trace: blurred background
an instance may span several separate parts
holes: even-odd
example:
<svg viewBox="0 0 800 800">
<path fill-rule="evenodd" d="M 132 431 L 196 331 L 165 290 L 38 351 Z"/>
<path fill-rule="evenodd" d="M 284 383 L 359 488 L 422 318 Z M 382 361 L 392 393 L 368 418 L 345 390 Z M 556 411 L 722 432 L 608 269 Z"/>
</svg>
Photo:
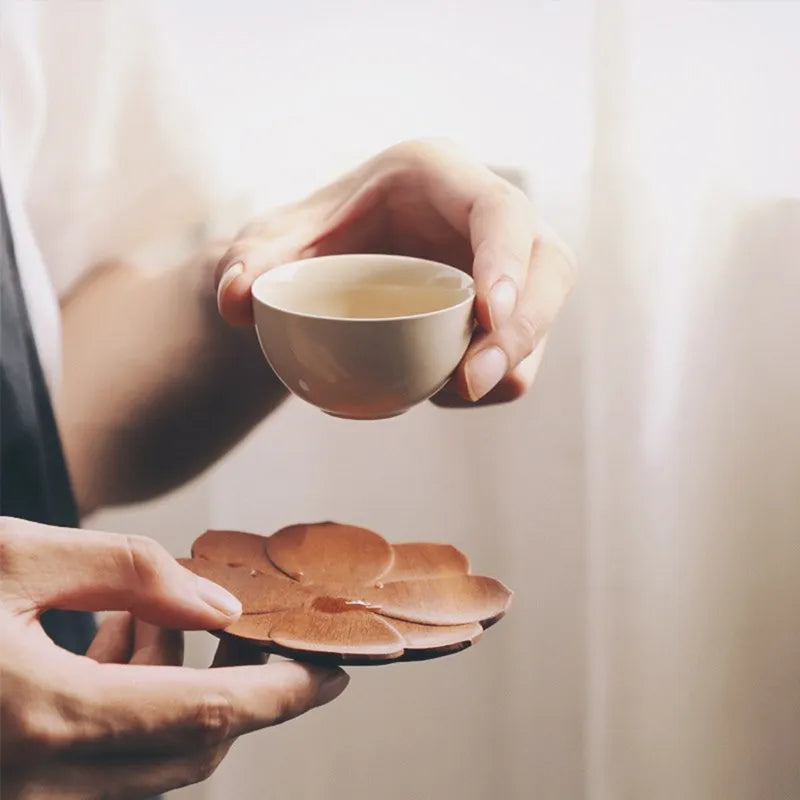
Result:
<svg viewBox="0 0 800 800">
<path fill-rule="evenodd" d="M 290 522 L 332 518 L 375 528 L 391 540 L 441 539 L 465 549 L 476 571 L 497 576 L 517 591 L 513 610 L 476 648 L 437 662 L 353 669 L 350 690 L 339 702 L 281 727 L 241 739 L 210 781 L 172 793 L 174 800 L 282 798 L 549 798 L 563 800 L 791 798 L 800 796 L 800 410 L 800 107 L 798 97 L 800 4 L 791 2 L 540 0 L 370 2 L 173 0 L 169 3 L 62 3 L 53 27 L 103 46 L 108 76 L 124 87 L 130 121 L 107 152 L 145 155 L 116 159 L 108 180 L 134 188 L 140 164 L 159 160 L 168 178 L 156 193 L 128 195 L 97 213 L 98 187 L 87 181 L 64 185 L 59 199 L 87 209 L 51 247 L 66 291 L 74 268 L 110 250 L 149 262 L 171 257 L 212 232 L 232 233 L 249 216 L 308 192 L 395 141 L 422 136 L 449 136 L 523 186 L 581 260 L 580 285 L 554 331 L 535 389 L 510 408 L 449 412 L 428 406 L 386 423 L 347 423 L 291 401 L 212 471 L 170 497 L 140 507 L 103 512 L 87 525 L 156 536 L 177 556 L 208 526 L 270 532 Z M 188 662 L 206 666 L 216 641 L 209 634 L 191 634 Z M 68 77 L 78 92 L 86 78 L 79 52 Z M 70 136 L 62 130 L 62 157 L 70 159 Z"/>
</svg>

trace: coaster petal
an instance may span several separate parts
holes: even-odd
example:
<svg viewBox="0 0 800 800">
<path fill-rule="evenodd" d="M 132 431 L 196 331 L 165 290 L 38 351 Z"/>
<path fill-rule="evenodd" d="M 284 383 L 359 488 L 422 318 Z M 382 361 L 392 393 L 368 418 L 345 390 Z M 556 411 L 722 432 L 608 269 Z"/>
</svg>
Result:
<svg viewBox="0 0 800 800">
<path fill-rule="evenodd" d="M 394 557 L 391 545 L 376 533 L 367 529 L 354 526 L 327 522 L 321 523 L 293 525 L 279 531 L 267 539 L 266 552 L 273 564 L 289 577 L 302 583 L 326 583 L 347 584 L 353 587 L 373 583 L 391 568 Z"/>
<path fill-rule="evenodd" d="M 406 644 L 406 649 L 415 650 L 433 650 L 476 641 L 484 631 L 479 623 L 447 626 L 431 625 L 424 625 L 394 618 L 385 618 L 388 623 L 402 636 Z"/>
<path fill-rule="evenodd" d="M 271 627 L 270 638 L 276 645 L 292 650 L 336 654 L 353 654 L 361 656 L 379 656 L 391 658 L 401 655 L 404 649 L 404 640 L 390 624 L 372 612 L 358 608 L 351 611 L 336 613 L 326 613 L 308 608 L 288 610 L 278 615 Z"/>
<path fill-rule="evenodd" d="M 436 578 L 391 582 L 378 587 L 366 587 L 360 591 L 364 601 L 380 607 L 380 613 L 386 616 L 431 625 L 458 625 L 496 618 L 507 610 L 511 600 L 511 593 L 502 583 L 489 577 L 468 575 L 456 575 Z"/>
<path fill-rule="evenodd" d="M 394 562 L 392 568 L 380 578 L 382 583 L 415 578 L 423 578 L 459 574 L 469 574 L 469 562 L 466 556 L 452 545 L 420 542 L 421 543 L 404 543 L 392 545 L 394 553 Z"/>
<path fill-rule="evenodd" d="M 218 584 L 236 596 L 242 604 L 245 614 L 277 611 L 303 605 L 309 598 L 309 594 L 303 587 L 283 576 L 278 578 L 263 574 L 244 566 L 230 566 L 200 558 L 179 559 L 179 563 L 193 572 Z"/>
<path fill-rule="evenodd" d="M 246 566 L 277 577 L 284 577 L 267 556 L 265 547 L 268 537 L 250 533 L 232 530 L 208 530 L 194 541 L 191 551 L 194 558 L 202 558 L 232 566 Z"/>
</svg>

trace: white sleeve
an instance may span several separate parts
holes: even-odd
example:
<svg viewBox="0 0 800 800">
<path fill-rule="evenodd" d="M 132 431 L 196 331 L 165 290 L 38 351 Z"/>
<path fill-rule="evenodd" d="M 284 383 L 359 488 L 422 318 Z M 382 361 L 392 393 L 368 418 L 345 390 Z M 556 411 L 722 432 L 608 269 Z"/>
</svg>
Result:
<svg viewBox="0 0 800 800">
<path fill-rule="evenodd" d="M 44 99 L 40 64 L 34 46 L 39 4 L 13 3 L 0 6 L 0 175 L 20 280 L 40 362 L 51 394 L 57 393 L 60 377 L 60 318 L 57 297 L 32 230 L 25 202 L 33 158 L 41 132 Z"/>
<path fill-rule="evenodd" d="M 19 5 L 36 8 L 24 29 L 17 25 L 27 62 L 29 101 L 13 115 L 19 129 L 11 134 L 18 143 L 25 207 L 37 242 L 58 295 L 62 295 L 94 264 L 111 257 L 149 260 L 173 256 L 190 244 L 187 238 L 232 201 L 233 191 L 215 170 L 216 160 L 199 121 L 170 67 L 168 53 L 146 3 L 90 3 L 61 0 L 57 3 Z"/>
</svg>

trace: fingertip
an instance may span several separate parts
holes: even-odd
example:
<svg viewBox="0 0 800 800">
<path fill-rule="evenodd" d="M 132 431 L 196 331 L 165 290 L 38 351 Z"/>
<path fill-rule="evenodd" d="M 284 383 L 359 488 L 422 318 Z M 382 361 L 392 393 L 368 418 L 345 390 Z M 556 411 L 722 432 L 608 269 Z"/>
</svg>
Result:
<svg viewBox="0 0 800 800">
<path fill-rule="evenodd" d="M 457 371 L 451 380 L 452 388 L 450 392 L 450 397 L 457 402 L 458 399 L 470 405 L 474 404 L 474 399 L 471 395 L 466 376 L 466 367 L 467 359 L 464 359 L 460 365 Z"/>
<path fill-rule="evenodd" d="M 468 398 L 474 402 L 482 398 L 498 385 L 509 370 L 509 360 L 504 350 L 496 344 L 492 344 L 470 355 L 466 362 L 464 369 L 464 379 Z"/>
<path fill-rule="evenodd" d="M 253 281 L 244 268 L 244 264 L 240 263 L 230 266 L 220 280 L 217 292 L 217 304 L 220 315 L 229 324 L 236 327 L 245 327 L 251 325 L 253 321 L 252 300 L 251 290 Z"/>
<path fill-rule="evenodd" d="M 295 693 L 296 713 L 300 713 L 299 708 L 309 709 L 329 703 L 343 692 L 349 683 L 350 676 L 339 667 L 307 664 L 295 661 L 286 661 L 271 665 L 268 669 L 275 671 L 280 670 L 282 674 L 283 682 L 286 687 L 293 686 Z"/>
<path fill-rule="evenodd" d="M 464 381 L 461 368 L 459 368 L 446 385 L 437 393 L 430 398 L 430 402 L 438 407 L 444 408 L 463 407 L 471 404 L 466 398 L 460 384 Z"/>
<path fill-rule="evenodd" d="M 217 299 L 219 304 L 220 300 L 224 295 L 228 287 L 244 272 L 245 268 L 243 261 L 237 261 L 224 267 L 217 284 Z"/>
<path fill-rule="evenodd" d="M 229 625 L 242 614 L 242 604 L 236 596 L 218 584 L 199 575 L 194 575 L 199 598 L 218 614 L 222 615 L 225 619 L 225 624 Z"/>
<path fill-rule="evenodd" d="M 240 600 L 223 586 L 197 573 L 193 559 L 178 558 L 174 560 L 180 567 L 180 575 L 176 573 L 170 580 L 163 581 L 164 592 L 147 598 L 146 602 L 138 606 L 139 616 L 147 622 L 169 627 L 179 627 L 185 630 L 217 630 L 227 628 L 241 616 L 243 609 Z"/>
<path fill-rule="evenodd" d="M 341 669 L 336 668 L 329 671 L 328 675 L 324 676 L 317 692 L 316 705 L 319 706 L 329 703 L 341 694 L 347 687 L 351 677 Z"/>
</svg>

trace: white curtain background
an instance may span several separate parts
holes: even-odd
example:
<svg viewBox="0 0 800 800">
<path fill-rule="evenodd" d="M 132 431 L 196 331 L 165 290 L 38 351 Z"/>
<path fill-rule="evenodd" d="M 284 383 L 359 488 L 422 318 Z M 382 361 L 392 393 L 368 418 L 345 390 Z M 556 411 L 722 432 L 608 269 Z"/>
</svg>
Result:
<svg viewBox="0 0 800 800">
<path fill-rule="evenodd" d="M 554 334 L 531 396 L 507 408 L 457 413 L 425 407 L 381 424 L 333 421 L 298 401 L 288 404 L 212 471 L 180 492 L 144 507 L 102 513 L 89 524 L 156 535 L 180 556 L 200 531 L 215 526 L 269 532 L 288 522 L 333 518 L 374 527 L 393 540 L 440 539 L 463 547 L 477 571 L 499 576 L 517 591 L 513 611 L 472 650 L 438 662 L 354 670 L 349 692 L 331 707 L 240 741 L 209 782 L 173 793 L 175 798 L 489 798 L 747 800 L 800 797 L 800 279 L 800 3 L 696 1 L 428 2 L 180 2 L 153 6 L 164 52 L 200 116 L 183 134 L 207 140 L 214 162 L 196 165 L 230 218 L 295 197 L 394 141 L 422 135 L 450 135 L 487 163 L 516 170 L 545 215 L 580 254 L 582 280 Z M 191 663 L 208 663 L 214 642 L 209 635 L 189 636 Z"/>
</svg>

